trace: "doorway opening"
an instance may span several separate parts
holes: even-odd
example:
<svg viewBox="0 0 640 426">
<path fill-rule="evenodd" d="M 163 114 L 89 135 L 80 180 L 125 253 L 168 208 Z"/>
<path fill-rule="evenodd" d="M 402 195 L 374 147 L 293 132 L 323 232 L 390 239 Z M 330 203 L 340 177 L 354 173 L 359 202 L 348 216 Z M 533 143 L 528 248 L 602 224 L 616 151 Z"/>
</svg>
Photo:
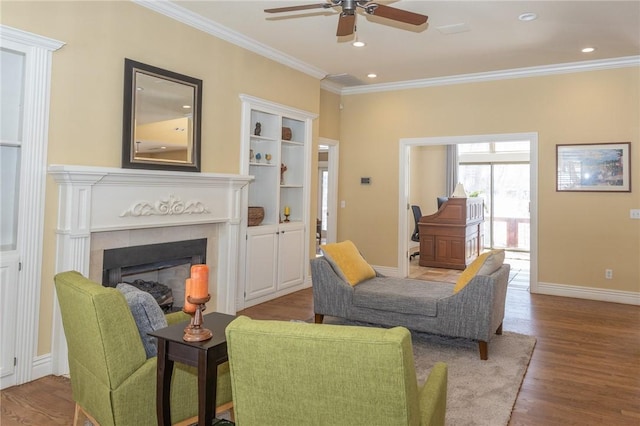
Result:
<svg viewBox="0 0 640 426">
<path fill-rule="evenodd" d="M 465 187 L 467 194 L 471 195 L 484 196 L 488 208 L 492 208 L 486 216 L 494 219 L 489 221 L 492 230 L 485 229 L 485 247 L 506 248 L 510 263 L 521 260 L 530 268 L 522 268 L 523 274 L 513 274 L 520 286 L 528 288 L 534 293 L 537 289 L 537 133 L 521 133 L 431 138 L 400 139 L 399 190 L 398 258 L 399 276 L 409 276 L 409 258 L 406 254 L 411 244 L 408 226 L 413 224 L 413 217 L 409 208 L 412 189 L 412 148 L 430 146 L 457 145 L 461 152 L 459 160 L 461 172 L 458 179 Z M 473 155 L 463 155 L 465 150 L 473 152 L 480 149 L 488 141 L 492 141 L 494 151 L 508 148 L 515 152 L 514 144 L 521 144 L 528 146 L 528 159 L 525 155 L 525 149 L 521 147 L 522 153 L 510 152 L 509 157 L 503 152 L 500 161 L 478 160 L 478 154 L 473 162 Z M 499 193 L 492 189 L 498 182 L 494 179 L 501 175 L 503 180 L 512 175 L 516 175 L 519 182 L 525 182 L 520 189 L 520 193 L 511 188 L 504 190 L 505 194 Z M 474 188 L 474 184 L 465 183 L 463 173 L 484 177 L 479 179 L 484 187 Z M 514 197 L 528 200 L 518 202 L 518 214 L 510 211 L 513 207 L 510 203 Z M 432 196 L 434 205 L 438 196 L 448 195 L 444 192 Z M 445 191 L 444 176 L 442 186 L 438 191 Z M 509 238 L 509 225 L 512 234 Z"/>
<path fill-rule="evenodd" d="M 320 142 L 318 152 L 317 208 L 316 214 L 315 241 L 316 255 L 320 255 L 320 245 L 335 242 L 337 233 L 337 193 L 338 171 L 338 141 L 324 138 L 320 138 Z"/>
</svg>

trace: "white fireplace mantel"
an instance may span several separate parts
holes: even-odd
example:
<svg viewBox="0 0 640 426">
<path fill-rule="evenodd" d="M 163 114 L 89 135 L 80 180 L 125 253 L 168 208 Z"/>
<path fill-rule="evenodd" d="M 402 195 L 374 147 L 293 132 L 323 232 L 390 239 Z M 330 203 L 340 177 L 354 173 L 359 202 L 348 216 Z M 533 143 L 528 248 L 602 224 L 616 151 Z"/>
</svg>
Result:
<svg viewBox="0 0 640 426">
<path fill-rule="evenodd" d="M 219 224 L 219 234 L 217 252 L 218 262 L 215 268 L 216 281 L 214 310 L 235 315 L 235 302 L 237 283 L 241 215 L 248 210 L 243 204 L 242 190 L 254 177 L 245 175 L 202 173 L 79 166 L 71 165 L 50 165 L 48 171 L 58 184 L 59 191 L 57 224 L 56 273 L 68 270 L 75 270 L 89 277 L 91 233 L 98 232 L 204 224 Z M 67 351 L 57 299 L 54 302 L 54 317 L 52 335 L 53 344 L 52 353 L 54 374 L 68 374 Z"/>
</svg>

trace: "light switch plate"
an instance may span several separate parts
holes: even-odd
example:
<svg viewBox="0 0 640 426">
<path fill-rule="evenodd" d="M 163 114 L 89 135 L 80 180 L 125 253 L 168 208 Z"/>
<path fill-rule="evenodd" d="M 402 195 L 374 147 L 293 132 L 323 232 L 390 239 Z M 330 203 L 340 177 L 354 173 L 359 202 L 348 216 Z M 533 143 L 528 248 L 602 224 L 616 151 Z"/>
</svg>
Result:
<svg viewBox="0 0 640 426">
<path fill-rule="evenodd" d="M 640 209 L 630 209 L 630 218 L 633 219 L 640 219 Z"/>
</svg>

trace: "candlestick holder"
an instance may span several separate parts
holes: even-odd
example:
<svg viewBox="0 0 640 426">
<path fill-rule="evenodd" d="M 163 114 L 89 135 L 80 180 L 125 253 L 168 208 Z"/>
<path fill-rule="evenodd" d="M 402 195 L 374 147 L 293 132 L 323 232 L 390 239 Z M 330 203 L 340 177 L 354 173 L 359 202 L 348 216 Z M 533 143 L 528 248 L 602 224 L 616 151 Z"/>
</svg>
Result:
<svg viewBox="0 0 640 426">
<path fill-rule="evenodd" d="M 210 294 L 205 297 L 201 298 L 195 298 L 191 296 L 187 296 L 187 300 L 188 302 L 196 305 L 196 309 L 193 313 L 185 312 L 191 315 L 191 322 L 184 330 L 183 340 L 189 342 L 196 342 L 208 340 L 212 337 L 212 332 L 208 329 L 202 327 L 203 321 L 203 317 L 202 313 L 206 308 L 205 303 L 210 300 Z"/>
<path fill-rule="evenodd" d="M 286 214 L 285 212 L 284 216 L 285 214 L 285 218 L 284 222 L 288 222 L 286 223 L 290 222 L 289 218 L 290 214 Z"/>
</svg>

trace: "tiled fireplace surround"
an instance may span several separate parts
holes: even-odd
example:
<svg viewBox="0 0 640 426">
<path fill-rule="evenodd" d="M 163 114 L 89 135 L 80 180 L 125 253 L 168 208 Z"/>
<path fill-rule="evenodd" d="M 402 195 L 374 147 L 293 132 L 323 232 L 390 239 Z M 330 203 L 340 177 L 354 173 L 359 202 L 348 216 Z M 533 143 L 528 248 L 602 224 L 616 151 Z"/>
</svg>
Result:
<svg viewBox="0 0 640 426">
<path fill-rule="evenodd" d="M 57 228 L 56 272 L 75 270 L 97 282 L 101 282 L 103 250 L 107 249 L 201 238 L 207 238 L 207 263 L 210 269 L 209 291 L 212 297 L 207 308 L 220 312 L 235 314 L 237 285 L 240 214 L 247 209 L 242 204 L 242 188 L 250 182 L 251 176 L 219 174 L 58 165 L 51 165 L 48 170 L 59 186 L 59 200 Z M 68 374 L 67 351 L 57 300 L 54 304 L 53 345 L 52 354 L 53 368 L 56 374 Z"/>
</svg>

